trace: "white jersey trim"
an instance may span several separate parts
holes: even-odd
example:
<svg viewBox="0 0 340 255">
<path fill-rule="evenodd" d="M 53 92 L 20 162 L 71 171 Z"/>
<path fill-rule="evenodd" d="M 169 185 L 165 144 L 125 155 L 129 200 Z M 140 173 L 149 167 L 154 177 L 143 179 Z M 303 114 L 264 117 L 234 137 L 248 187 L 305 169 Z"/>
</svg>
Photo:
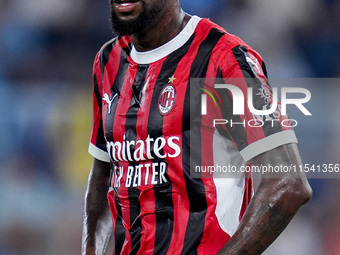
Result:
<svg viewBox="0 0 340 255">
<path fill-rule="evenodd" d="M 110 160 L 109 156 L 107 152 L 100 149 L 91 143 L 90 142 L 88 150 L 89 154 L 90 154 L 95 158 L 102 161 L 107 162 L 108 162 L 109 164 Z"/>
<path fill-rule="evenodd" d="M 149 51 L 143 52 L 138 52 L 133 45 L 130 55 L 133 61 L 139 64 L 149 64 L 157 61 L 165 57 L 182 46 L 187 42 L 194 32 L 197 26 L 201 19 L 200 17 L 196 16 L 192 16 L 191 18 L 182 31 L 178 35 L 168 42 L 157 48 Z"/>
<path fill-rule="evenodd" d="M 215 215 L 222 230 L 231 236 L 235 233 L 239 225 L 240 214 L 243 202 L 245 185 L 244 172 L 234 173 L 214 172 L 213 179 L 216 189 L 216 204 Z M 232 163 L 238 169 L 245 164 L 245 163 L 234 143 L 230 140 L 220 135 L 216 129 L 213 136 L 214 164 L 216 166 L 228 166 Z"/>
<path fill-rule="evenodd" d="M 285 144 L 292 143 L 298 143 L 297 139 L 293 130 L 285 130 L 271 135 L 255 142 L 247 146 L 247 147 L 240 151 L 240 153 L 245 161 L 248 161 L 254 157 L 262 153 L 270 150 Z"/>
</svg>

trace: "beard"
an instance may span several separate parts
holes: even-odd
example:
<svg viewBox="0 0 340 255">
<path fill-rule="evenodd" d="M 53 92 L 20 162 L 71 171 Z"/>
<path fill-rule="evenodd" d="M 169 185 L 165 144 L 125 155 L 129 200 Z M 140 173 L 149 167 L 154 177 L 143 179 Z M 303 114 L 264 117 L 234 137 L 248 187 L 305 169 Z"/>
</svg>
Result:
<svg viewBox="0 0 340 255">
<path fill-rule="evenodd" d="M 123 20 L 119 18 L 111 7 L 111 16 L 110 20 L 111 26 L 113 33 L 120 36 L 125 35 L 129 35 L 140 34 L 145 32 L 149 29 L 156 25 L 161 17 L 161 13 L 164 6 L 164 0 L 162 0 L 151 6 L 148 8 L 143 0 L 142 3 L 143 10 L 136 18 L 129 20 Z"/>
</svg>

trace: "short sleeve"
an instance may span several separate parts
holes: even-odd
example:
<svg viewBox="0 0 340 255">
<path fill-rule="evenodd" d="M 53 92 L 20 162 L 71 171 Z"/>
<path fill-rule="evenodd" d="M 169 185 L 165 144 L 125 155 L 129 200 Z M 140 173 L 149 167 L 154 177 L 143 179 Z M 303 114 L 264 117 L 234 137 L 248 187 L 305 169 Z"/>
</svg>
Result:
<svg viewBox="0 0 340 255">
<path fill-rule="evenodd" d="M 103 128 L 102 107 L 102 90 L 103 92 L 102 84 L 100 62 L 100 58 L 99 60 L 100 52 L 96 56 L 93 67 L 93 74 L 92 78 L 93 84 L 93 121 L 91 133 L 90 142 L 88 150 L 91 155 L 97 159 L 102 160 L 100 161 L 110 162 L 109 156 L 107 152 L 106 145 Z"/>
<path fill-rule="evenodd" d="M 297 143 L 297 139 L 293 130 L 291 120 L 285 115 L 281 115 L 281 104 L 273 95 L 273 90 L 269 84 L 266 71 L 265 65 L 260 55 L 248 46 L 239 45 L 231 49 L 226 58 L 222 62 L 218 71 L 218 83 L 227 85 L 231 85 L 236 88 L 235 92 L 224 88 L 215 88 L 221 100 L 221 108 L 215 117 L 223 119 L 228 123 L 216 127 L 218 131 L 222 136 L 226 137 L 234 142 L 244 160 L 247 161 L 256 156 L 264 152 L 285 144 L 292 143 Z M 243 98 L 243 114 L 234 114 L 234 110 L 237 106 L 238 101 L 234 103 L 238 97 L 236 91 L 242 92 Z M 261 111 L 266 110 L 273 113 L 263 115 L 253 113 L 257 110 Z M 252 100 L 248 103 L 248 97 Z"/>
</svg>

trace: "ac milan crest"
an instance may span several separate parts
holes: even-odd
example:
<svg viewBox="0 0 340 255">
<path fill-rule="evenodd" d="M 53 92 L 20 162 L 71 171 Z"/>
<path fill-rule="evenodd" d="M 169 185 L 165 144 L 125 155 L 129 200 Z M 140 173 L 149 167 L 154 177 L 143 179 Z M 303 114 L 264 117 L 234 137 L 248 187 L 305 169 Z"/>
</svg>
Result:
<svg viewBox="0 0 340 255">
<path fill-rule="evenodd" d="M 171 85 L 167 85 L 162 91 L 159 97 L 158 103 L 158 107 L 159 111 L 162 115 L 165 115 L 171 112 L 174 106 L 176 97 L 176 93 L 175 88 Z"/>
</svg>

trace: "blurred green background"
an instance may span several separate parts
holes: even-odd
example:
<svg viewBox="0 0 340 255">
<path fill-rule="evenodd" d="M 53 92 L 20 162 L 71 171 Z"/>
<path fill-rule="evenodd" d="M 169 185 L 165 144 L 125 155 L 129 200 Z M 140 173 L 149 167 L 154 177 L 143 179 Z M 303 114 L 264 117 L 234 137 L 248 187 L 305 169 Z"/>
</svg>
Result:
<svg viewBox="0 0 340 255">
<path fill-rule="evenodd" d="M 92 120 L 92 95 L 91 70 L 94 57 L 102 44 L 113 36 L 109 27 L 109 11 L 107 1 L 83 0 L 0 0 L 0 196 L 0 255 L 61 254 L 80 254 L 82 207 L 87 178 L 92 160 L 87 151 Z M 303 77 L 308 78 L 340 78 L 340 2 L 336 0 L 284 0 L 280 1 L 264 0 L 182 0 L 182 7 L 189 13 L 209 18 L 224 27 L 230 32 L 239 36 L 262 55 L 266 62 L 270 77 L 277 78 Z M 283 234 L 265 254 L 312 255 L 340 255 L 340 202 L 340 179 L 310 179 L 314 192 L 313 200 L 302 209 Z M 300 124 L 296 129 L 303 161 L 310 164 L 340 163 L 340 137 L 339 120 L 340 100 L 336 99 L 340 92 L 337 79 L 329 84 L 323 82 L 302 86 L 312 91 L 312 99 L 308 106 L 313 114 L 310 118 L 302 116 Z"/>
</svg>

